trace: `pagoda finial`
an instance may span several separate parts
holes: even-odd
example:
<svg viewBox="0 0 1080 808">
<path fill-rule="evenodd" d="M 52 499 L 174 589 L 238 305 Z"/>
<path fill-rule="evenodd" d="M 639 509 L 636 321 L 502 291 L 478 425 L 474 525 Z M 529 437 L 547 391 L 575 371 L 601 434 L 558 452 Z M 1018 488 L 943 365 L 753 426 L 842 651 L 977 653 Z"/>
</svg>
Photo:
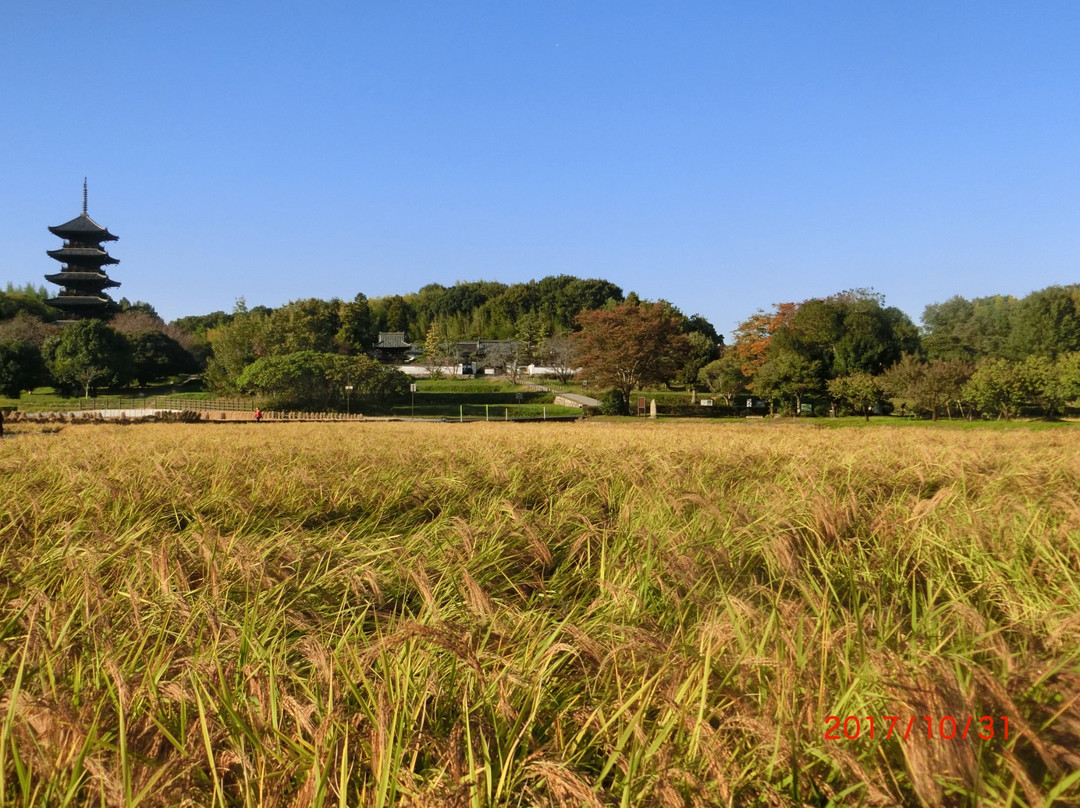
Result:
<svg viewBox="0 0 1080 808">
<path fill-rule="evenodd" d="M 83 215 L 87 215 L 87 179 L 88 178 L 84 177 L 83 192 L 83 200 L 82 211 Z"/>
</svg>

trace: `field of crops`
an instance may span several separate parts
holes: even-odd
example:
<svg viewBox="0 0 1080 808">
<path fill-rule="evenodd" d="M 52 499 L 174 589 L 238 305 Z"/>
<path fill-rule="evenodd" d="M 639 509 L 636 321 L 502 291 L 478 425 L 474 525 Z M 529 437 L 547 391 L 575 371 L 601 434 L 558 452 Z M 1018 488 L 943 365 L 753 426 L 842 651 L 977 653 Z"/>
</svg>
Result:
<svg viewBox="0 0 1080 808">
<path fill-rule="evenodd" d="M 53 433 L 21 433 L 0 442 L 0 803 L 7 805 L 352 805 L 495 806 L 1077 805 L 1080 800 L 1080 430 L 821 429 L 809 425 L 591 422 L 571 424 L 414 424 L 404 423 L 69 426 Z"/>
</svg>

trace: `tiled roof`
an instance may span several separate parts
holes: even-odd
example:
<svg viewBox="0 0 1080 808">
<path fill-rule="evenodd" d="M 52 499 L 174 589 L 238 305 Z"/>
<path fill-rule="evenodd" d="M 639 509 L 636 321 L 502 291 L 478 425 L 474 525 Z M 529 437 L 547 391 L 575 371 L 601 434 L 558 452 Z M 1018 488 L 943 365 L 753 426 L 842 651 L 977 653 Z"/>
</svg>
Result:
<svg viewBox="0 0 1080 808">
<path fill-rule="evenodd" d="M 406 341 L 404 332 L 379 332 L 379 340 L 376 347 L 381 349 L 398 348 L 408 348 L 412 347 L 411 343 Z"/>
<path fill-rule="evenodd" d="M 61 225 L 48 227 L 49 231 L 58 236 L 66 238 L 76 238 L 80 236 L 93 235 L 97 241 L 114 241 L 119 239 L 105 228 L 99 225 L 84 212 L 74 219 Z"/>
</svg>

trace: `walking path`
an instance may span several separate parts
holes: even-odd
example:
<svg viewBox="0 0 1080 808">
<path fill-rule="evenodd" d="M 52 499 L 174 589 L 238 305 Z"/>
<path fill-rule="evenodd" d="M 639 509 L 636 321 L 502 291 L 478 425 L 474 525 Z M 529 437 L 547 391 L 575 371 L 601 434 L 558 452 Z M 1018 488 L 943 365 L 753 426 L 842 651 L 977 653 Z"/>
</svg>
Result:
<svg viewBox="0 0 1080 808">
<path fill-rule="evenodd" d="M 585 395 L 565 392 L 560 392 L 544 386 L 530 382 L 525 382 L 524 385 L 539 392 L 550 392 L 554 394 L 555 398 L 554 403 L 581 408 L 586 407 L 592 407 L 597 408 L 601 405 L 597 399 Z"/>
</svg>

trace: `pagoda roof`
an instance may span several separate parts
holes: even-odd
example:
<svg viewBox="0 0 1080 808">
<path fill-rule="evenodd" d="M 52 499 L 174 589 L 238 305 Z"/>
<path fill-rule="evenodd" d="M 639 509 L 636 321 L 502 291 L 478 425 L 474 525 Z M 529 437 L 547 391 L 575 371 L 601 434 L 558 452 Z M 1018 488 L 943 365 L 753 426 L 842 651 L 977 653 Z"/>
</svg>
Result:
<svg viewBox="0 0 1080 808">
<path fill-rule="evenodd" d="M 73 239 L 90 236 L 96 241 L 115 241 L 119 238 L 112 234 L 108 230 L 97 223 L 84 212 L 77 217 L 63 224 L 49 227 L 49 231 L 62 238 Z"/>
<path fill-rule="evenodd" d="M 86 263 L 92 263 L 100 265 L 109 264 L 118 264 L 119 260 L 109 256 L 107 252 L 95 247 L 74 247 L 66 246 L 60 249 L 47 251 L 48 255 L 56 260 L 63 262 Z"/>
<path fill-rule="evenodd" d="M 55 298 L 51 298 L 46 301 L 49 305 L 59 308 L 70 308 L 91 307 L 95 308 L 105 305 L 111 305 L 115 302 L 107 295 L 87 295 L 63 294 Z"/>
<path fill-rule="evenodd" d="M 45 276 L 46 280 L 57 285 L 64 286 L 81 284 L 88 285 L 99 285 L 103 288 L 120 287 L 120 283 L 111 279 L 102 271 L 93 270 L 87 271 L 77 271 L 65 270 L 58 273 L 50 274 Z"/>
</svg>

